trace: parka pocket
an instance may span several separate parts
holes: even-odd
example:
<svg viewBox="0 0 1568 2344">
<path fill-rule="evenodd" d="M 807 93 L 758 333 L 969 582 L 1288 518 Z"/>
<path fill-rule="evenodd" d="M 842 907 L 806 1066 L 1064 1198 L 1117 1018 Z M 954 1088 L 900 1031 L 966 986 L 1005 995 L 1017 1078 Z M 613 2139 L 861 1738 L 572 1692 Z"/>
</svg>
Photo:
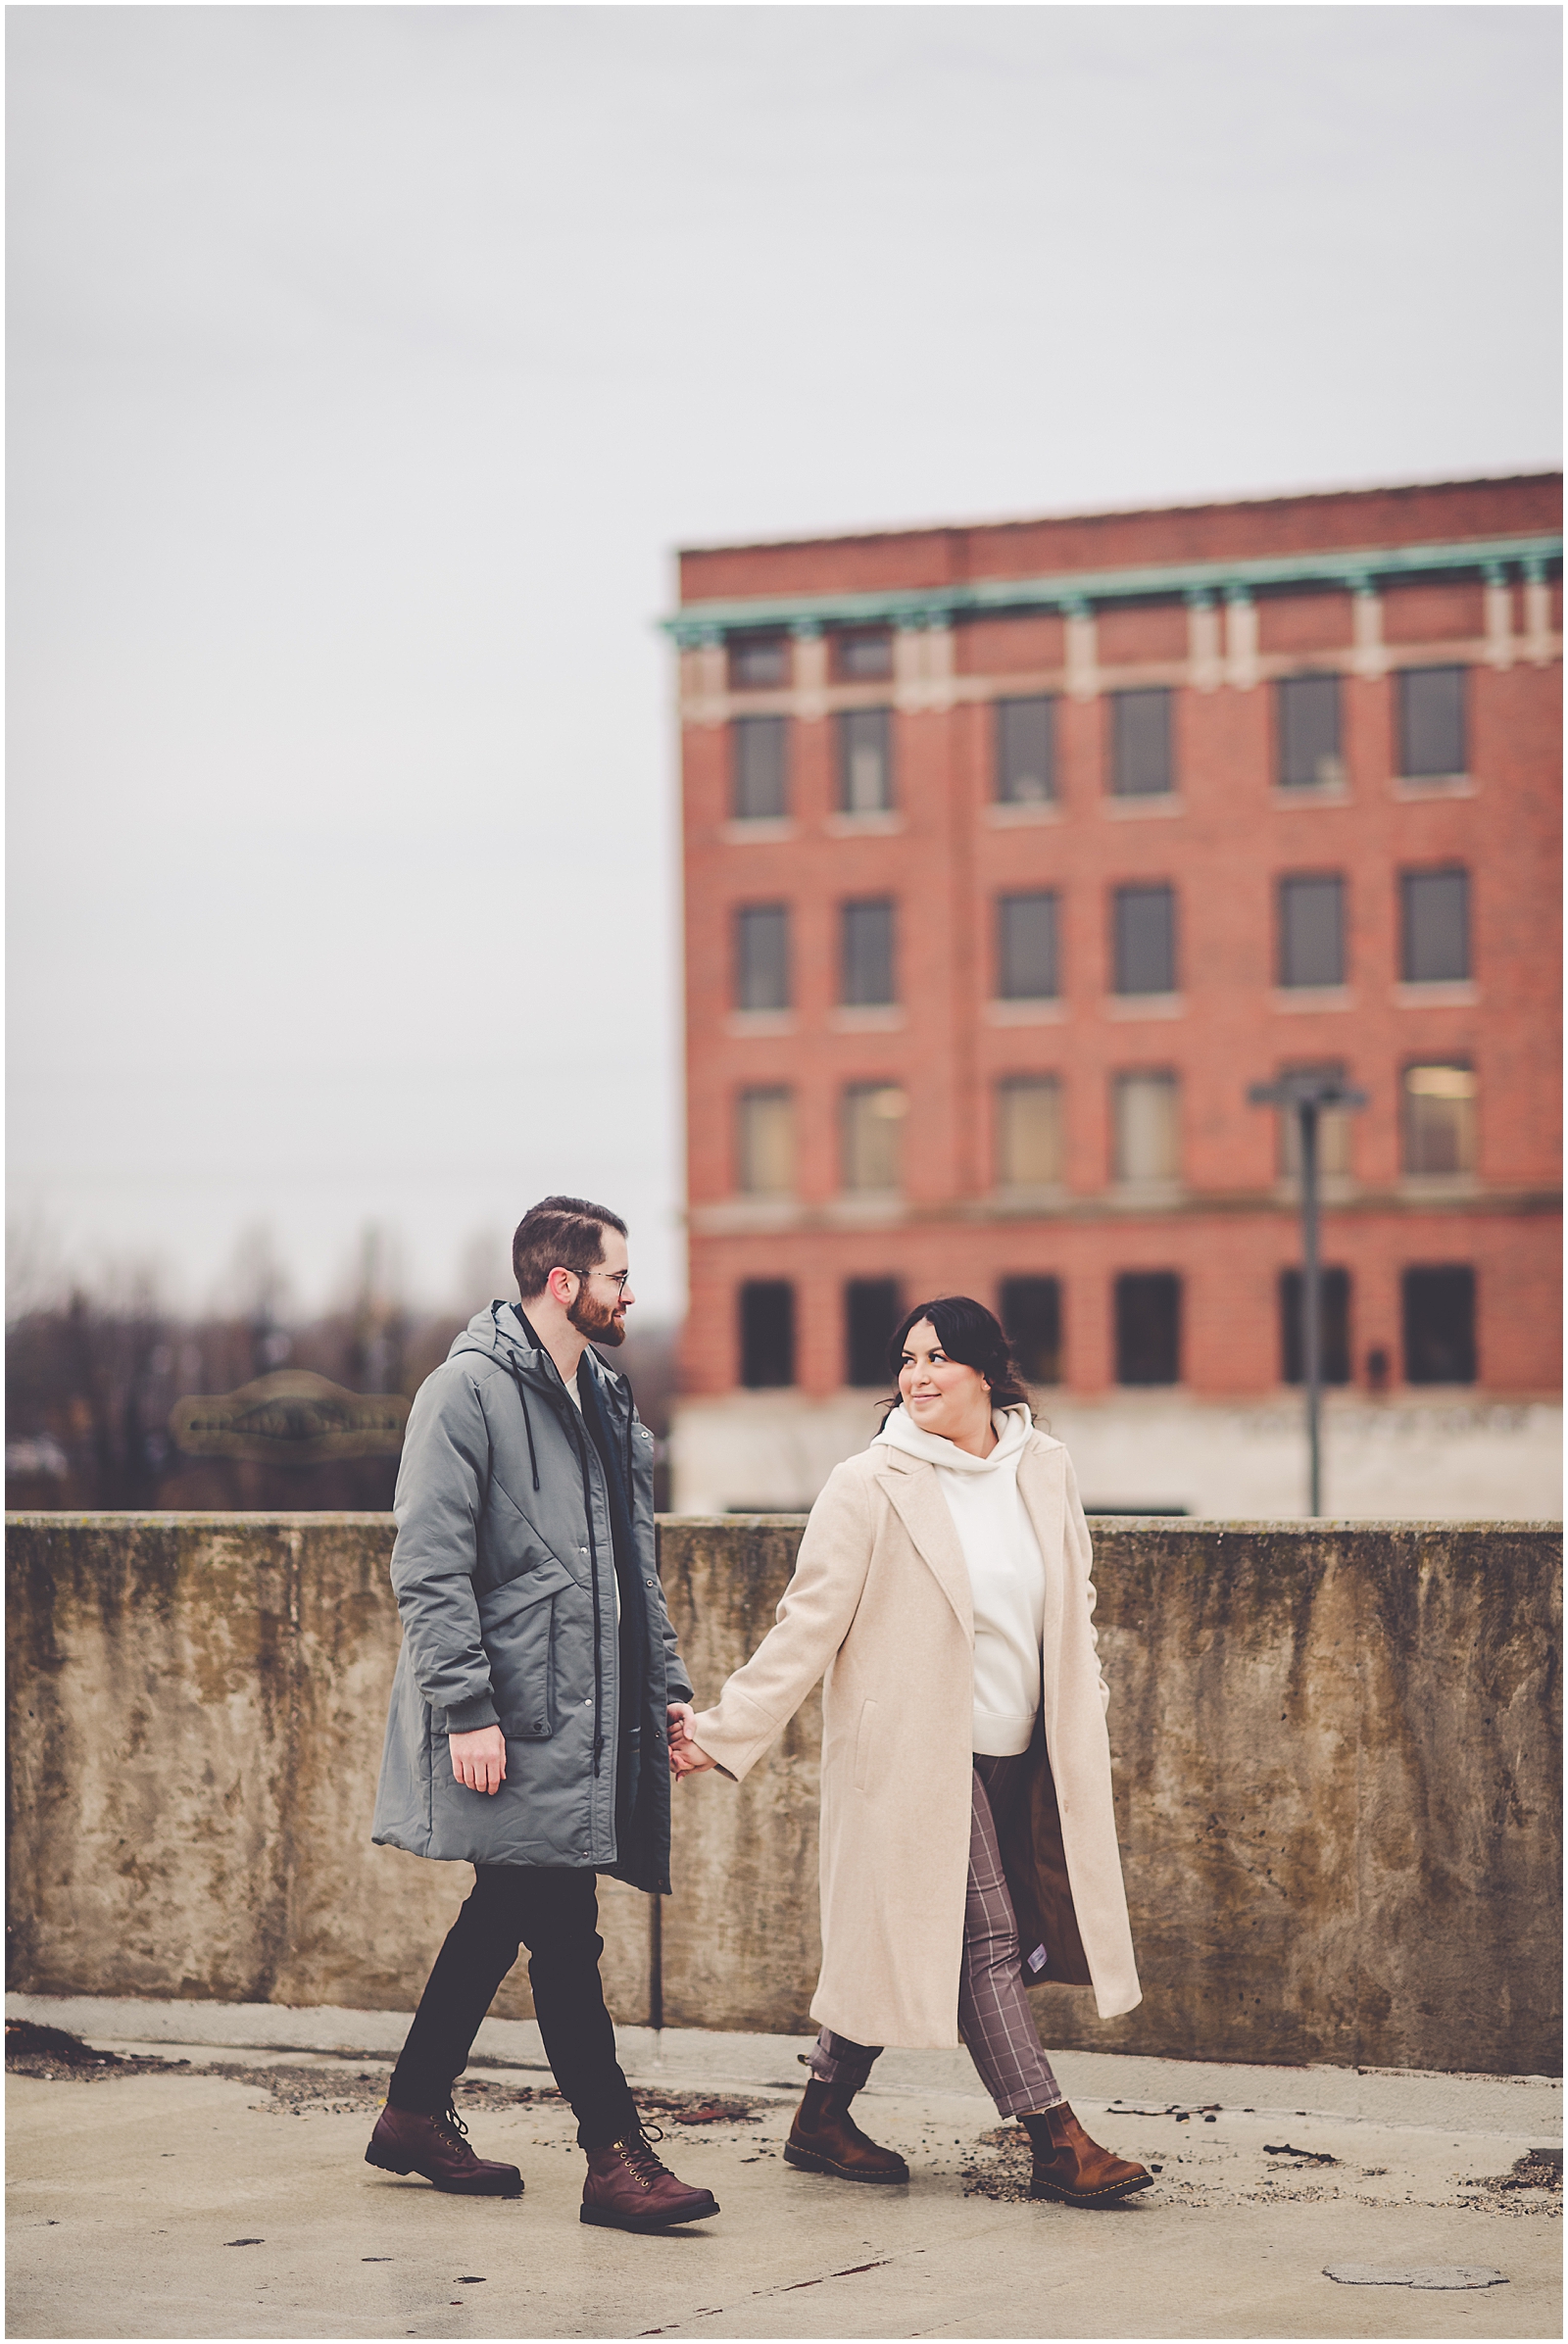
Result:
<svg viewBox="0 0 1568 2344">
<path fill-rule="evenodd" d="M 554 1734 L 557 1721 L 556 1660 L 557 1607 L 563 1593 L 576 1584 L 564 1567 L 553 1561 L 480 1596 L 479 1607 L 481 1633 L 491 1670 L 492 1690 L 504 1735 L 510 1738 L 542 1739 Z"/>
<path fill-rule="evenodd" d="M 868 1699 L 862 1705 L 857 1734 L 854 1780 L 855 1788 L 858 1793 L 867 1790 L 871 1769 L 876 1723 L 877 1703 Z"/>
</svg>

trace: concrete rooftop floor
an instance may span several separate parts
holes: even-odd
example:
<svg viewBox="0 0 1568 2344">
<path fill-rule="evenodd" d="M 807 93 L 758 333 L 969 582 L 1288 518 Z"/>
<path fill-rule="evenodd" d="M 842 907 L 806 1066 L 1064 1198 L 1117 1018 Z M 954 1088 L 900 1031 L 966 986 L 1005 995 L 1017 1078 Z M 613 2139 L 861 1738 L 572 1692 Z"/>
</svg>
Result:
<svg viewBox="0 0 1568 2344">
<path fill-rule="evenodd" d="M 909 2157 L 909 2186 L 874 2189 L 794 2172 L 779 2156 L 802 2076 L 794 2039 L 622 2029 L 622 2062 L 646 2094 L 667 2098 L 665 2157 L 683 2177 L 714 2189 L 723 2213 L 711 2222 L 651 2240 L 584 2227 L 576 2221 L 583 2166 L 530 2025 L 489 2021 L 461 2097 L 479 2152 L 518 2163 L 527 2184 L 520 2202 L 461 2201 L 367 2168 L 362 2154 L 405 2019 L 395 2014 L 9 1997 L 8 2009 L 126 2054 L 190 2063 L 81 2081 L 13 2074 L 8 2091 L 9 2334 L 14 2337 L 533 2338 L 538 2337 L 1559 2337 L 1561 2193 L 1490 2187 L 1530 2148 L 1559 2141 L 1560 2086 L 1545 2079 L 1456 2078 L 1208 2066 L 1066 2052 L 1057 2069 L 1091 2131 L 1161 2171 L 1157 2186 L 1122 2208 L 1094 2213 L 1020 2200 L 1016 2127 L 1000 2127 L 964 2054 L 892 2054 L 857 2109 L 866 2128 Z M 1454 2292 L 1336 2284 L 1325 2265 L 1490 2267 L 1507 2283 Z M 718 2097 L 733 2111 L 719 2122 L 680 2123 Z"/>
</svg>

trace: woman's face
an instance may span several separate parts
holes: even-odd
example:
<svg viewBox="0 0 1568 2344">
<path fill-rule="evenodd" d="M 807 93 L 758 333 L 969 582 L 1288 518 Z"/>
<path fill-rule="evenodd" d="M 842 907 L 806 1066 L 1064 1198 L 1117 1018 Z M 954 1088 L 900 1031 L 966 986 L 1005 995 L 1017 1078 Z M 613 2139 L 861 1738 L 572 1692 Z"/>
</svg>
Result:
<svg viewBox="0 0 1568 2344">
<path fill-rule="evenodd" d="M 976 1368 L 948 1358 L 930 1322 L 922 1319 L 911 1328 L 905 1342 L 898 1384 L 905 1408 L 913 1422 L 944 1439 L 968 1437 L 991 1420 L 991 1395 L 988 1384 Z"/>
</svg>

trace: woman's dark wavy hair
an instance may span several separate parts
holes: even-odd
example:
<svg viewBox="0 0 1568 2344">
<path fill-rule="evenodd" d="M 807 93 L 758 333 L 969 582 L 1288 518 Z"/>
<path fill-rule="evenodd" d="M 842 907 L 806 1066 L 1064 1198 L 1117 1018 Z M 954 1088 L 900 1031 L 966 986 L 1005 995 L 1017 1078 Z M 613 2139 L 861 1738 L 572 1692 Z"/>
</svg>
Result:
<svg viewBox="0 0 1568 2344">
<path fill-rule="evenodd" d="M 975 1368 L 990 1385 L 994 1405 L 1003 1408 L 1019 1405 L 1030 1408 L 1030 1399 L 1003 1327 L 989 1308 L 970 1296 L 952 1295 L 920 1303 L 906 1314 L 889 1341 L 888 1358 L 890 1372 L 897 1381 L 907 1337 L 915 1324 L 930 1321 L 941 1345 L 951 1359 Z M 882 1421 L 902 1402 L 895 1392 Z"/>
</svg>

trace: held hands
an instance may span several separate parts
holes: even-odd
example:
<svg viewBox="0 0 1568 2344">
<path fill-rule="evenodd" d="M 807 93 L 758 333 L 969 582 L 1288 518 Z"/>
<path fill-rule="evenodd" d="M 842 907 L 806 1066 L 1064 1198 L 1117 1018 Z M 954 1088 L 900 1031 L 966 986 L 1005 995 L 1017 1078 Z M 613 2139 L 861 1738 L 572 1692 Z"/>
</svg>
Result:
<svg viewBox="0 0 1568 2344">
<path fill-rule="evenodd" d="M 695 1713 L 690 1704 L 677 1702 L 667 1704 L 669 1756 L 671 1771 L 676 1786 L 687 1775 L 712 1770 L 716 1762 L 696 1744 L 693 1733 Z"/>
<path fill-rule="evenodd" d="M 448 1736 L 455 1780 L 466 1787 L 493 1797 L 506 1778 L 505 1738 L 499 1725 L 466 1733 L 453 1734 Z M 667 1704 L 670 1767 L 676 1782 L 689 1774 L 712 1770 L 715 1762 L 696 1743 L 692 1734 L 696 1714 L 688 1703 Z"/>
<path fill-rule="evenodd" d="M 470 1732 L 452 1734 L 448 1735 L 454 1775 L 459 1783 L 493 1796 L 506 1777 L 505 1738 L 499 1724 Z"/>
</svg>

